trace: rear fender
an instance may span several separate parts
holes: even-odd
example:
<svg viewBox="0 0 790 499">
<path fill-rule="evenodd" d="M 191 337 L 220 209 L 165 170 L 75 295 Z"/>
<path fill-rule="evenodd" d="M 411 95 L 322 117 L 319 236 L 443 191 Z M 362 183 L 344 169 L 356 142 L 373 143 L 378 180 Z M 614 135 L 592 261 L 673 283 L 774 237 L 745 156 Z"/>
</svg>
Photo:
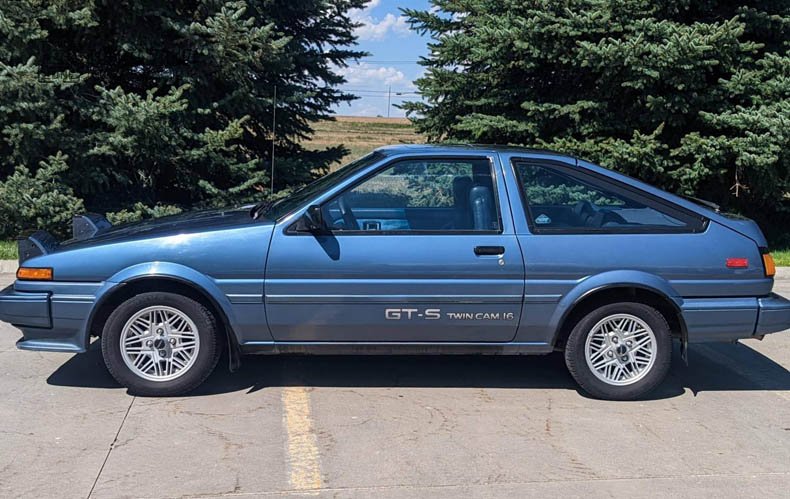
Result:
<svg viewBox="0 0 790 499">
<path fill-rule="evenodd" d="M 576 305 L 586 298 L 599 291 L 615 288 L 638 288 L 653 292 L 662 296 L 672 303 L 676 311 L 680 313 L 683 300 L 669 283 L 664 279 L 656 275 L 645 272 L 632 270 L 616 270 L 589 276 L 579 281 L 577 285 L 561 299 L 550 320 L 551 330 L 555 331 L 553 342 L 555 345 L 565 320 L 573 310 Z M 680 316 L 681 324 L 681 334 L 684 344 L 686 340 L 685 327 Z"/>
</svg>

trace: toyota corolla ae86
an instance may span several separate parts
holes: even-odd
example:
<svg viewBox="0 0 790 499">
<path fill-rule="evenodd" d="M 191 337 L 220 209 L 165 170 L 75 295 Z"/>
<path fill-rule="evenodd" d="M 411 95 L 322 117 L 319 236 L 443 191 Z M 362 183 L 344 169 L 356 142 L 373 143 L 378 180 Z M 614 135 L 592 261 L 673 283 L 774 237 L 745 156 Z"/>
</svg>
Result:
<svg viewBox="0 0 790 499">
<path fill-rule="evenodd" d="M 563 353 L 569 372 L 587 393 L 606 400 L 642 398 L 667 376 L 675 342 L 684 358 L 688 343 L 736 341 L 790 328 L 790 302 L 772 292 L 774 267 L 764 236 L 754 221 L 720 212 L 714 205 L 675 196 L 639 181 L 574 158 L 548 152 L 502 147 L 393 146 L 379 149 L 276 202 L 225 210 L 202 211 L 115 227 L 95 213 L 74 217 L 72 238 L 63 242 L 40 230 L 19 241 L 20 265 L 15 283 L 0 293 L 0 319 L 23 331 L 17 346 L 25 350 L 84 352 L 96 336 L 109 372 L 133 394 L 161 396 L 180 394 L 199 386 L 214 369 L 225 348 L 232 369 L 245 353 L 530 354 Z"/>
</svg>

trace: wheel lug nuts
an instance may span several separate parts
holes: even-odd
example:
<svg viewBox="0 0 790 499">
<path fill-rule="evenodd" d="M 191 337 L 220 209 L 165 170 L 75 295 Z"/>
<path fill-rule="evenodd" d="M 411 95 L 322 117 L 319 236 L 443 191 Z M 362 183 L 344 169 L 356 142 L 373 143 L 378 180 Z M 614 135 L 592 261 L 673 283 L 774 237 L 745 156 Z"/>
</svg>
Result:
<svg viewBox="0 0 790 499">
<path fill-rule="evenodd" d="M 618 343 L 618 341 L 619 341 L 617 337 L 613 337 L 612 340 L 614 343 Z"/>
<path fill-rule="evenodd" d="M 156 330 L 157 334 L 162 335 L 164 332 L 164 330 L 160 328 Z"/>
<path fill-rule="evenodd" d="M 621 358 L 621 361 L 626 362 L 628 360 L 627 357 L 625 357 L 625 356 Z"/>
<path fill-rule="evenodd" d="M 167 353 L 165 350 L 159 350 L 159 354 L 162 358 L 166 357 Z"/>
<path fill-rule="evenodd" d="M 176 340 L 175 338 L 171 338 L 170 337 L 169 342 L 171 345 L 175 345 L 176 344 Z"/>
<path fill-rule="evenodd" d="M 613 357 L 614 356 L 613 352 L 609 351 L 607 355 L 610 357 Z"/>
<path fill-rule="evenodd" d="M 150 340 L 146 341 L 146 347 L 151 347 L 153 344 L 154 343 Z"/>
<path fill-rule="evenodd" d="M 628 341 L 627 340 L 626 345 L 630 347 L 631 345 L 632 347 L 632 342 L 630 341 Z"/>
</svg>

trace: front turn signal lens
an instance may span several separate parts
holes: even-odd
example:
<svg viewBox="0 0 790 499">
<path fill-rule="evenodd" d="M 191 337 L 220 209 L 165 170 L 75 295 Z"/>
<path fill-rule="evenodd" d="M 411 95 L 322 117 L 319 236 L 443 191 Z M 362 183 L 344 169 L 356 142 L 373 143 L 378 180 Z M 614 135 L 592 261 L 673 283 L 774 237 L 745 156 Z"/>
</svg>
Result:
<svg viewBox="0 0 790 499">
<path fill-rule="evenodd" d="M 29 280 L 48 281 L 53 279 L 53 272 L 51 268 L 32 268 L 20 267 L 17 271 L 16 275 L 17 279 L 22 280 Z"/>
<path fill-rule="evenodd" d="M 766 277 L 774 277 L 776 272 L 775 261 L 770 253 L 765 253 L 762 255 L 765 272 Z"/>
</svg>

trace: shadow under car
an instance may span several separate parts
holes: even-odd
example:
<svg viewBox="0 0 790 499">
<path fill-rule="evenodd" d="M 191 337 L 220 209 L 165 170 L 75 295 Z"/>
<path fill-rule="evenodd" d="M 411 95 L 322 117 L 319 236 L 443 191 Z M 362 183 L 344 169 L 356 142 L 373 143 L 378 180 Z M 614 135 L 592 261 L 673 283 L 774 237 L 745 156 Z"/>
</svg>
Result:
<svg viewBox="0 0 790 499">
<path fill-rule="evenodd" d="M 215 371 L 206 382 L 186 396 L 197 396 L 246 390 L 248 394 L 265 388 L 289 386 L 340 387 L 405 387 L 555 389 L 579 390 L 567 371 L 562 354 L 555 353 L 544 356 L 418 355 L 378 355 L 356 356 L 297 355 L 245 356 L 239 370 L 233 374 L 228 371 L 226 358 L 222 358 Z M 731 391 L 790 390 L 790 371 L 766 356 L 741 343 L 729 344 L 692 345 L 689 352 L 689 366 L 683 363 L 676 344 L 673 354 L 673 365 L 666 380 L 644 400 L 664 399 L 681 395 L 688 389 L 694 394 L 707 391 Z M 49 376 L 47 380 L 49 385 L 91 388 L 121 388 L 105 368 L 98 342 L 94 342 L 87 352 L 73 356 Z"/>
</svg>

